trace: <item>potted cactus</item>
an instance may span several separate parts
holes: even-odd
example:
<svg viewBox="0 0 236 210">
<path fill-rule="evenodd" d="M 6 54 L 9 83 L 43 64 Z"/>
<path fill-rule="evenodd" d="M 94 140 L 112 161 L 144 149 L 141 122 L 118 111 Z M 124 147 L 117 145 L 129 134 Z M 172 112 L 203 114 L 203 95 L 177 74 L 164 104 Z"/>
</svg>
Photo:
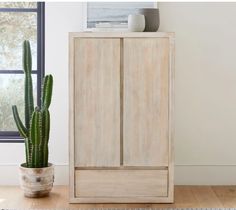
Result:
<svg viewBox="0 0 236 210">
<path fill-rule="evenodd" d="M 48 147 L 50 127 L 50 118 L 49 107 L 51 102 L 53 83 L 53 79 L 52 75 L 46 75 L 43 82 L 41 102 L 40 106 L 34 107 L 33 91 L 32 84 L 32 75 L 31 77 L 32 65 L 31 50 L 29 41 L 25 40 L 23 44 L 23 66 L 25 78 L 25 89 L 24 93 L 25 105 L 25 123 L 24 125 L 18 114 L 17 106 L 12 106 L 13 114 L 16 125 L 20 134 L 24 138 L 25 146 L 26 162 L 20 165 L 20 179 L 21 187 L 24 191 L 25 197 L 43 197 L 48 195 L 52 188 L 54 179 L 54 168 L 52 164 L 48 162 Z"/>
</svg>

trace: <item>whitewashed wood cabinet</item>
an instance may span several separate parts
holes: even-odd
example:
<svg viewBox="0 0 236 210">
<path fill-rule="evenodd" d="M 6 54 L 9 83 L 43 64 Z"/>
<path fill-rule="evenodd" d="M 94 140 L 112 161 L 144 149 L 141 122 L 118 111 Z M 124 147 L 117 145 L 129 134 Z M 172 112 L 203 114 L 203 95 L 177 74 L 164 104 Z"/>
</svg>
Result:
<svg viewBox="0 0 236 210">
<path fill-rule="evenodd" d="M 161 32 L 151 33 L 70 33 L 70 48 L 69 52 L 70 70 L 69 80 L 70 88 L 69 122 L 70 156 L 70 203 L 168 203 L 173 202 L 173 145 L 172 141 L 173 135 L 173 89 L 174 55 L 174 34 Z"/>
</svg>

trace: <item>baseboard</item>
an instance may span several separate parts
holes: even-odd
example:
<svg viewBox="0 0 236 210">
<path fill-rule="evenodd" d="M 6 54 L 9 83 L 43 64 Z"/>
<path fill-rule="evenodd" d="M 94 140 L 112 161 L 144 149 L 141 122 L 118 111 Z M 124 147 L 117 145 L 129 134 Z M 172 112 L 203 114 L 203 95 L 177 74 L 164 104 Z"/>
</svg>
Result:
<svg viewBox="0 0 236 210">
<path fill-rule="evenodd" d="M 236 185 L 236 165 L 196 165 L 179 165 L 175 166 L 175 185 Z"/>
<path fill-rule="evenodd" d="M 213 166 L 209 165 L 205 166 L 179 165 L 175 165 L 175 185 L 236 185 L 236 166 L 232 165 L 232 166 L 223 165 L 217 166 Z M 0 185 L 18 185 L 19 183 L 18 178 L 19 180 L 18 173 L 18 166 L 14 165 L 0 165 Z M 68 165 L 55 165 L 55 185 L 68 185 L 69 174 L 68 171 Z"/>
<path fill-rule="evenodd" d="M 0 165 L 0 185 L 17 185 L 19 184 L 18 167 L 19 166 L 13 165 Z M 55 180 L 54 184 L 57 185 L 68 185 L 69 181 L 69 174 L 68 165 L 56 165 L 55 168 Z"/>
</svg>

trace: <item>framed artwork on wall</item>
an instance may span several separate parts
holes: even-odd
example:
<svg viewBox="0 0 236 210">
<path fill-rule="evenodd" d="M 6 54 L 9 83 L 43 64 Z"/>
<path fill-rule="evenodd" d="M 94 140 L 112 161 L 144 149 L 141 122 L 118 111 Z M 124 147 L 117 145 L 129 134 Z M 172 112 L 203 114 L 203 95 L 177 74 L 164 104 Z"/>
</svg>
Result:
<svg viewBox="0 0 236 210">
<path fill-rule="evenodd" d="M 91 30 L 96 27 L 96 24 L 102 24 L 106 23 L 118 25 L 127 24 L 128 16 L 129 14 L 133 14 L 137 13 L 138 9 L 145 8 L 158 8 L 158 3 L 156 2 L 86 2 L 88 3 L 84 3 L 83 9 L 84 23 L 84 30 Z"/>
</svg>

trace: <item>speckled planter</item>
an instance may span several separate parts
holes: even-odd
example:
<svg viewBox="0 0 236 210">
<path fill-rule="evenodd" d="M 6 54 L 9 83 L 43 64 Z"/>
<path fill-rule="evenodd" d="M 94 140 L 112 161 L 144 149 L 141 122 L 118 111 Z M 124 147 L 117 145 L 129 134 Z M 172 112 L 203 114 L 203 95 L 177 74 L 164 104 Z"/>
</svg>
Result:
<svg viewBox="0 0 236 210">
<path fill-rule="evenodd" d="M 160 24 L 159 9 L 157 8 L 142 8 L 144 9 L 139 9 L 139 13 L 144 15 L 145 17 L 145 30 L 143 31 L 148 32 L 156 32 L 158 29 Z"/>
<path fill-rule="evenodd" d="M 20 174 L 20 183 L 21 187 L 24 192 L 25 197 L 36 198 L 48 196 L 53 186 L 54 178 L 54 166 L 50 163 L 49 162 L 49 167 L 39 168 L 27 168 L 23 166 L 26 164 L 21 164 L 19 168 Z"/>
</svg>

